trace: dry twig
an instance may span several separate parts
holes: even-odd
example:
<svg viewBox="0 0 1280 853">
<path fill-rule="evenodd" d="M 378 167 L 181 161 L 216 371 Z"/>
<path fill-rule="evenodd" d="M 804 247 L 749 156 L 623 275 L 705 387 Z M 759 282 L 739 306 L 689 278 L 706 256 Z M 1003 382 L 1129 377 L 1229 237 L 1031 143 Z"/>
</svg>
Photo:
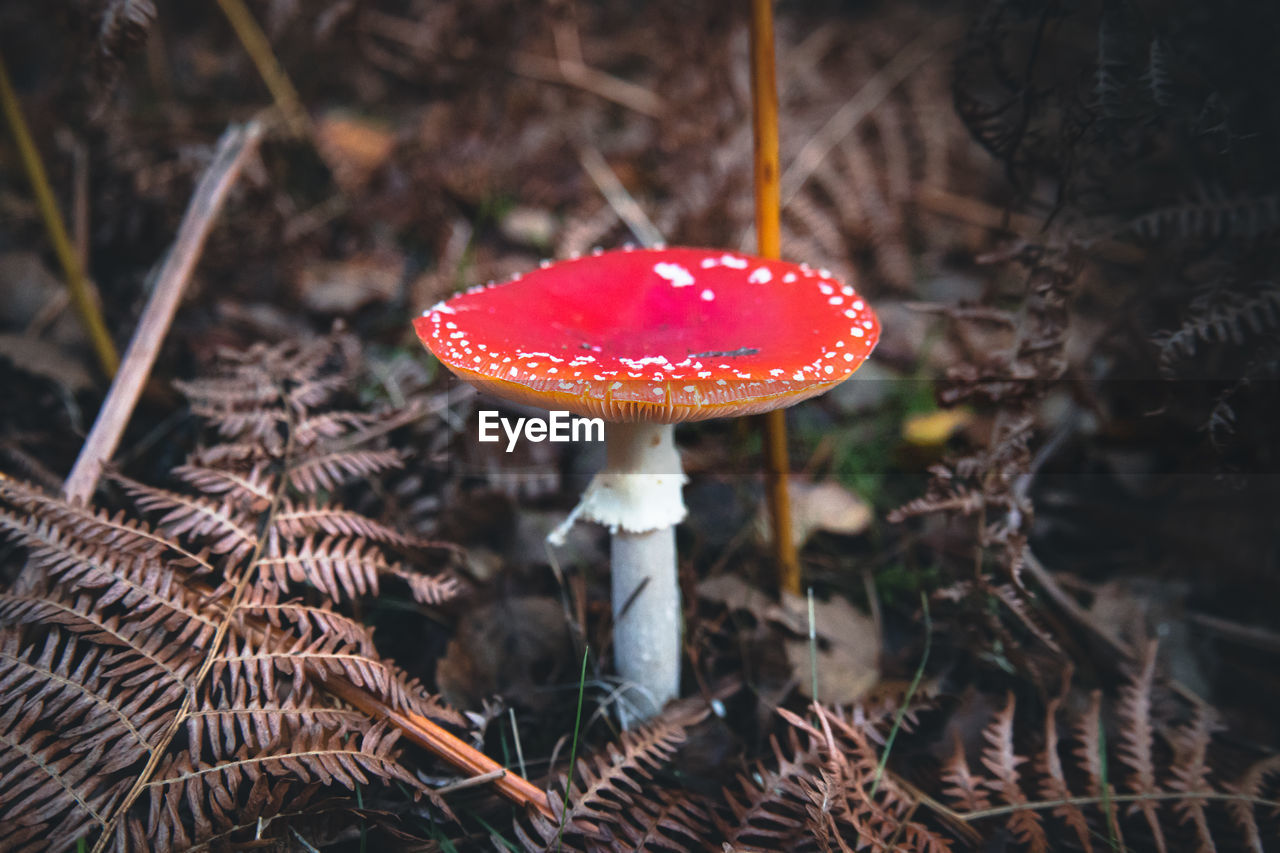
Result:
<svg viewBox="0 0 1280 853">
<path fill-rule="evenodd" d="M 310 119 L 302 105 L 298 93 L 274 54 L 266 36 L 242 0 L 218 0 L 218 4 L 229 21 L 268 89 L 291 134 L 299 138 L 311 137 L 312 129 Z"/>
<path fill-rule="evenodd" d="M 663 99 L 652 91 L 586 65 L 580 55 L 576 34 L 571 28 L 565 26 L 556 29 L 557 60 L 528 53 L 517 53 L 512 66 L 514 73 L 528 78 L 568 85 L 593 94 L 641 114 L 657 118 L 663 113 L 665 106 Z"/>
<path fill-rule="evenodd" d="M 210 165 L 200 180 L 182 221 L 175 241 L 157 277 L 152 294 L 139 320 L 137 329 L 92 429 L 64 486 L 64 495 L 71 500 L 87 500 L 95 488 L 105 463 L 114 453 L 153 364 L 214 221 L 245 162 L 256 149 L 263 133 L 262 125 L 256 120 L 241 126 L 231 126 L 223 135 Z"/>
<path fill-rule="evenodd" d="M 92 295 L 85 272 L 69 237 L 41 159 L 33 141 L 9 78 L 2 56 L 0 56 L 0 103 L 15 140 L 21 161 L 30 181 L 53 248 L 63 269 L 72 300 L 81 318 L 103 371 L 108 376 L 114 375 L 119 365 L 119 358 L 98 305 Z"/>
</svg>

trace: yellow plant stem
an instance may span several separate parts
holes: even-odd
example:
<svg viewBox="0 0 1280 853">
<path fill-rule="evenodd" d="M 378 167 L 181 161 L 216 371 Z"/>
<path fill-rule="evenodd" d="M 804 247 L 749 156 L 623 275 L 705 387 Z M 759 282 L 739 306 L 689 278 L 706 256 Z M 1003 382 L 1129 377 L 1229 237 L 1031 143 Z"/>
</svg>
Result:
<svg viewBox="0 0 1280 853">
<path fill-rule="evenodd" d="M 290 134 L 298 138 L 306 138 L 312 135 L 311 122 L 292 83 L 277 59 L 267 37 L 242 0 L 218 0 L 218 4 L 250 57 L 282 116 Z"/>
<path fill-rule="evenodd" d="M 780 258 L 780 175 L 778 129 L 778 105 L 772 15 L 772 0 L 751 0 L 750 21 L 751 51 L 751 85 L 753 108 L 753 148 L 757 253 L 766 258 Z M 778 409 L 764 415 L 764 446 L 766 461 L 766 490 L 770 512 L 774 553 L 779 569 L 779 588 L 799 597 L 802 588 L 799 562 L 792 534 L 791 509 L 788 492 L 789 464 L 784 410 Z"/>
<path fill-rule="evenodd" d="M 3 60 L 0 55 L 0 103 L 12 132 L 21 162 L 30 182 L 52 246 L 64 273 L 72 302 L 82 321 L 103 372 L 110 378 L 118 369 L 119 357 L 97 304 L 91 294 L 87 278 L 68 234 L 42 162 L 27 125 Z"/>
</svg>

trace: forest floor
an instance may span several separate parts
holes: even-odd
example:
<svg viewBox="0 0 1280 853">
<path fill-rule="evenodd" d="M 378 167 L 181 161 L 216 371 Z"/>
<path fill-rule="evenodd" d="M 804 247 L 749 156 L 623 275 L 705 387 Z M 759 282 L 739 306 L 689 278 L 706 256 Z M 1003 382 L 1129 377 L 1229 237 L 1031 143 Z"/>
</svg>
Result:
<svg viewBox="0 0 1280 853">
<path fill-rule="evenodd" d="M 690 515 L 677 534 L 684 608 L 684 699 L 638 735 L 617 728 L 605 531 L 579 524 L 563 549 L 543 544 L 602 461 L 593 447 L 524 443 L 515 454 L 476 441 L 475 409 L 505 406 L 467 393 L 418 343 L 410 320 L 459 289 L 524 273 L 544 260 L 647 241 L 753 250 L 752 143 L 746 4 L 433 2 L 250 3 L 268 41 L 258 50 L 231 24 L 238 1 L 165 7 L 113 0 L 72 12 L 13 2 L 0 9 L 0 53 L 114 347 L 126 349 L 218 141 L 230 126 L 260 127 L 216 212 L 110 470 L 142 484 L 176 490 L 182 465 L 235 434 L 269 446 L 272 435 L 208 427 L 209 375 L 252 383 L 251 361 L 321 382 L 342 358 L 342 406 L 386 426 L 362 483 L 351 468 L 297 486 L 317 501 L 341 498 L 380 526 L 444 549 L 389 545 L 404 564 L 452 586 L 390 586 L 374 597 L 301 589 L 301 600 L 374 627 L 372 659 L 395 661 L 418 708 L 561 802 L 572 751 L 582 758 L 565 830 L 486 784 L 454 789 L 467 775 L 402 739 L 377 797 L 342 779 L 278 790 L 280 844 L 365 848 L 366 834 L 416 849 L 546 848 L 651 849 L 1188 849 L 1214 836 L 1224 850 L 1279 838 L 1280 576 L 1280 394 L 1279 109 L 1260 82 L 1277 70 L 1265 43 L 1277 13 L 1246 8 L 1175 27 L 1097 8 L 1014 10 L 1006 3 L 781 3 L 777 10 L 784 257 L 828 269 L 874 306 L 884 330 L 879 348 L 852 380 L 787 412 L 795 523 L 808 599 L 781 594 L 765 518 L 760 435 L 750 419 L 681 426 Z M 13 135 L 3 136 L 0 156 L 0 472 L 58 495 L 110 385 L 74 304 Z M 19 517 L 52 512 L 5 493 L 8 542 L 0 551 L 4 655 L 28 661 L 72 627 L 13 603 L 35 595 L 38 549 Z M 76 727 L 40 689 L 0 671 L 0 754 L 22 741 L 50 751 Z M 107 820 L 51 793 L 44 817 L 18 783 L 23 760 L 0 757 L 0 808 L 19 823 L 94 841 Z M 259 800 L 230 782 L 215 830 L 175 814 L 167 845 L 252 843 Z M 104 511 L 129 507 L 178 540 L 131 486 L 108 477 L 89 490 Z M 129 787 L 145 760 L 94 770 Z M 240 733 L 238 759 L 276 746 Z M 287 88 L 265 84 L 261 60 L 277 63 Z"/>
</svg>

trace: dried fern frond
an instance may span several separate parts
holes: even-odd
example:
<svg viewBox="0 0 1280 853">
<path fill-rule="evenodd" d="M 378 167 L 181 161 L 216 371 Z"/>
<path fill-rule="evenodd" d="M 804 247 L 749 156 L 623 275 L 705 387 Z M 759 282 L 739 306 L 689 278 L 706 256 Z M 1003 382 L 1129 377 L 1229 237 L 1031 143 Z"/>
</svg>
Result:
<svg viewBox="0 0 1280 853">
<path fill-rule="evenodd" d="M 802 747 L 799 739 L 794 733 L 789 735 L 788 750 L 784 751 L 776 738 L 771 741 L 773 762 L 757 766 L 750 777 L 739 775 L 734 787 L 725 791 L 729 814 L 718 818 L 720 832 L 734 849 L 802 849 L 807 840 L 812 845 L 808 832 L 807 799 L 800 783 L 819 766 L 819 759 L 810 741 L 809 748 Z"/>
<path fill-rule="evenodd" d="M 573 850 L 596 851 L 627 849 L 694 851 L 706 848 L 705 830 L 710 817 L 689 794 L 656 783 L 655 774 L 664 771 L 687 735 L 687 730 L 706 716 L 706 709 L 694 712 L 679 706 L 645 725 L 626 732 L 597 755 L 579 759 L 567 794 L 568 808 L 564 808 L 566 780 L 561 777 L 559 797 L 553 790 L 548 798 L 558 819 L 554 820 L 535 814 L 529 818 L 532 834 L 518 823 L 515 832 L 527 850 Z"/>
<path fill-rule="evenodd" d="M 1218 290 L 1193 300 L 1188 306 L 1187 315 L 1180 327 L 1172 331 L 1157 332 L 1152 338 L 1159 350 L 1161 368 L 1169 375 L 1173 375 L 1173 368 L 1179 361 L 1196 356 L 1201 344 L 1233 344 L 1241 347 L 1249 337 L 1280 331 L 1280 285 L 1264 281 L 1248 289 Z"/>
<path fill-rule="evenodd" d="M 81 837 L 96 841 L 99 849 L 160 849 L 236 843 L 286 831 L 288 823 L 344 792 L 379 783 L 430 795 L 400 760 L 395 733 L 382 722 L 335 700 L 322 687 L 336 679 L 375 698 L 382 707 L 458 724 L 463 720 L 378 653 L 368 628 L 339 608 L 352 598 L 377 592 L 382 576 L 406 582 L 417 598 L 439 603 L 457 589 L 451 579 L 407 570 L 383 550 L 383 542 L 421 554 L 421 541 L 327 501 L 353 477 L 376 477 L 400 459 L 390 448 L 334 449 L 330 441 L 375 440 L 374 418 L 334 408 L 359 356 L 349 338 L 260 348 L 227 361 L 229 376 L 188 384 L 202 405 L 220 408 L 214 443 L 197 451 L 176 474 L 192 491 L 163 490 L 116 474 L 115 480 L 143 511 L 157 514 L 156 526 L 52 497 L 0 476 L 0 531 L 25 563 L 16 586 L 0 595 L 0 812 L 19 830 L 0 838 L 2 850 L 65 848 Z M 447 808 L 434 799 L 429 814 L 447 818 Z M 301 439 L 292 429 L 298 423 L 309 424 Z"/>
<path fill-rule="evenodd" d="M 1204 709 L 1192 709 L 1189 722 L 1179 723 L 1153 713 L 1153 697 L 1158 692 L 1154 646 L 1132 672 L 1115 699 L 1113 723 L 1104 723 L 1102 695 L 1095 691 L 1081 711 L 1066 714 L 1061 697 L 1046 705 L 1043 725 L 1019 727 L 1014 718 L 1018 706 L 1011 693 L 983 731 L 984 743 L 980 769 L 973 769 L 959 746 L 944 766 L 942 796 L 959 810 L 959 815 L 989 835 L 998 821 L 1027 850 L 1057 849 L 1064 838 L 1086 851 L 1105 845 L 1107 839 L 1156 850 L 1259 848 L 1256 840 L 1277 831 L 1277 785 L 1267 780 L 1280 765 L 1274 757 L 1263 757 L 1234 782 L 1215 782 L 1211 749 L 1216 723 Z M 1058 733 L 1064 717 L 1073 742 L 1069 747 Z"/>
</svg>

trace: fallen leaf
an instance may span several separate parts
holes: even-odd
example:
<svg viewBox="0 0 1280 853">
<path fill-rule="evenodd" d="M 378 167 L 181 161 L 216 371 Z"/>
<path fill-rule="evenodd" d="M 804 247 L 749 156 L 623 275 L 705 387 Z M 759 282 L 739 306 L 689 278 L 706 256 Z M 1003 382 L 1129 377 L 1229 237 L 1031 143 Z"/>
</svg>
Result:
<svg viewBox="0 0 1280 853">
<path fill-rule="evenodd" d="M 309 264 L 301 270 L 295 280 L 295 290 L 298 298 L 306 308 L 316 312 L 330 314 L 348 314 L 368 304 L 389 301 L 397 295 L 403 278 L 404 263 L 402 258 L 388 253 L 360 256 L 340 261 L 325 261 Z"/>
<path fill-rule="evenodd" d="M 794 476 L 789 479 L 793 542 L 796 548 L 802 548 L 815 533 L 825 532 L 843 535 L 856 535 L 866 530 L 872 519 L 872 511 L 869 505 L 854 493 L 835 482 L 814 483 L 802 477 Z M 757 530 L 764 541 L 771 540 L 771 527 L 763 506 L 757 518 Z"/>
<path fill-rule="evenodd" d="M 787 656 L 802 695 L 830 704 L 851 704 L 863 697 L 879 680 L 880 641 L 874 621 L 843 598 L 834 597 L 830 601 L 814 601 L 814 624 L 817 637 L 816 656 L 812 656 L 808 638 L 787 640 L 785 644 Z M 808 623 L 808 603 L 806 598 L 784 593 L 784 608 L 795 619 Z M 817 696 L 812 696 L 815 673 L 817 684 Z"/>
<path fill-rule="evenodd" d="M 375 172 L 385 164 L 394 149 L 395 137 L 389 128 L 380 122 L 339 111 L 324 114 L 315 124 L 315 137 L 318 152 L 330 169 L 338 185 L 347 193 L 356 193 L 364 189 Z"/>
<path fill-rule="evenodd" d="M 816 669 L 818 698 L 826 703 L 847 704 L 856 702 L 879 682 L 880 640 L 874 621 L 843 598 L 836 597 L 828 601 L 814 601 L 814 622 L 817 639 Z M 803 694 L 812 698 L 815 669 L 808 638 L 808 602 L 806 598 L 784 593 L 782 604 L 776 603 L 766 594 L 736 575 L 724 574 L 701 581 L 695 590 L 701 599 L 722 604 L 729 609 L 749 612 L 760 620 L 777 624 L 799 637 L 783 640 L 786 658 L 794 680 Z"/>
<path fill-rule="evenodd" d="M 730 610 L 745 610 L 761 620 L 775 620 L 780 614 L 779 607 L 767 594 L 753 586 L 737 575 L 725 573 L 703 580 L 696 586 L 696 593 L 699 598 L 712 602 L 721 604 Z M 792 625 L 787 624 L 795 630 L 799 630 Z"/>
<path fill-rule="evenodd" d="M 919 447 L 938 447 L 944 444 L 959 430 L 970 423 L 973 418 L 972 413 L 964 409 L 939 409 L 934 411 L 909 417 L 904 422 L 902 428 L 903 439 L 909 444 Z"/>
</svg>

